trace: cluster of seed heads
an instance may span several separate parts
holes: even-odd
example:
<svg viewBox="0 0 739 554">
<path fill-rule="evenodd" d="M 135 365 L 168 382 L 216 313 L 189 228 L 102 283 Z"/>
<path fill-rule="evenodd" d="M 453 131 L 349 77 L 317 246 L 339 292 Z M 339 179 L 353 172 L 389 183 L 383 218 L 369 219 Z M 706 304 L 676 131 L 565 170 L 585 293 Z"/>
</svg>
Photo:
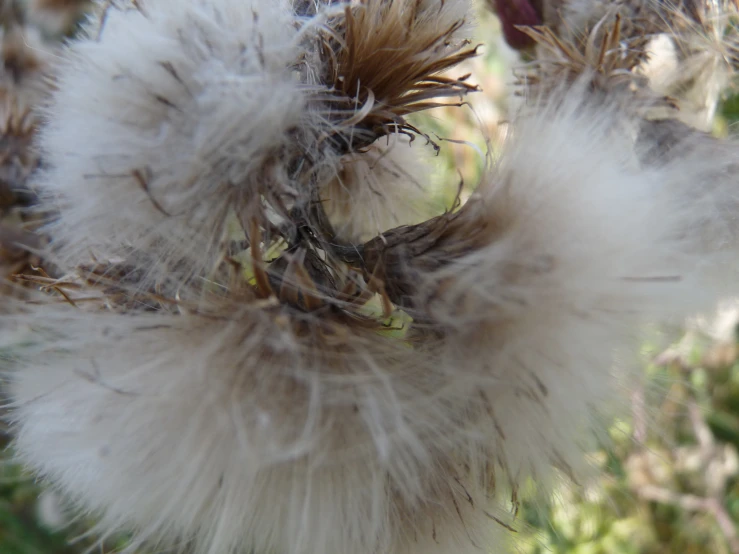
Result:
<svg viewBox="0 0 739 554">
<path fill-rule="evenodd" d="M 8 276 L 0 324 L 6 403 L 18 458 L 85 513 L 93 513 L 101 541 L 118 531 L 131 533 L 130 549 L 218 554 L 443 554 L 514 550 L 520 487 L 532 478 L 544 492 L 562 475 L 580 484 L 591 474 L 584 453 L 603 416 L 620 409 L 644 326 L 681 320 L 735 293 L 739 268 L 739 152 L 736 141 L 709 135 L 717 105 L 734 83 L 737 58 L 737 5 L 731 0 L 491 0 L 509 45 L 524 52 L 513 73 L 508 132 L 501 152 L 489 153 L 479 183 L 448 183 L 461 191 L 444 211 L 435 210 L 430 163 L 443 144 L 417 116 L 445 105 L 467 109 L 467 96 L 486 94 L 462 68 L 494 37 L 475 36 L 475 7 L 467 0 L 113 0 L 95 3 L 38 1 L 4 4 L 0 106 L 0 268 Z"/>
</svg>

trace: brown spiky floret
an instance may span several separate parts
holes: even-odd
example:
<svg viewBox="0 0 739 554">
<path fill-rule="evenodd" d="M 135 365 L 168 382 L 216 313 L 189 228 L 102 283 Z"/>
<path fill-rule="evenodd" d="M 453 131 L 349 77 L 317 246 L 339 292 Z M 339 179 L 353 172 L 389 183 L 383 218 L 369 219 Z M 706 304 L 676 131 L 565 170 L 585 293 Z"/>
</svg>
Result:
<svg viewBox="0 0 739 554">
<path fill-rule="evenodd" d="M 324 8 L 328 19 L 305 59 L 317 56 L 323 69 L 316 77 L 306 78 L 307 84 L 315 88 L 313 109 L 323 117 L 331 154 L 363 153 L 379 138 L 393 134 L 428 136 L 406 119 L 408 115 L 449 104 L 447 99 L 466 95 L 478 88 L 467 82 L 468 74 L 457 78 L 447 76 L 447 72 L 461 62 L 476 55 L 478 50 L 460 36 L 467 24 L 465 12 L 456 13 L 444 0 L 364 0 L 341 6 L 332 1 L 295 3 L 293 7 L 299 15 L 312 16 Z M 282 227 L 267 226 L 265 217 L 258 217 L 260 237 L 265 239 L 267 249 L 278 240 L 288 244 L 285 253 L 272 265 L 271 274 L 279 273 L 280 282 L 300 265 L 309 273 L 290 275 L 293 280 L 317 282 L 322 291 L 331 280 L 326 277 L 340 271 L 330 264 L 343 264 L 337 250 L 356 250 L 357 245 L 344 245 L 338 240 L 324 209 L 324 200 L 321 196 L 321 173 L 314 168 L 321 162 L 301 156 L 290 166 L 302 168 L 294 178 L 307 186 L 295 187 L 301 191 L 288 205 L 266 198 L 287 221 Z M 251 246 L 255 244 L 251 216 L 247 215 L 240 221 Z M 330 298 L 342 297 L 340 286 L 326 293 Z M 379 281 L 369 280 L 372 293 L 380 292 Z M 299 304 L 304 304 L 306 298 L 301 292 Z"/>
<path fill-rule="evenodd" d="M 39 238 L 30 231 L 35 227 L 22 212 L 22 206 L 33 200 L 33 195 L 28 186 L 28 179 L 40 161 L 31 148 L 36 126 L 36 121 L 30 109 L 12 89 L 0 88 L 0 279 L 4 279 L 14 274 L 26 270 L 33 261 L 28 250 L 40 246 Z"/>
<path fill-rule="evenodd" d="M 607 94 L 614 99 L 620 98 L 636 113 L 659 106 L 671 109 L 675 106 L 672 99 L 655 93 L 649 89 L 647 79 L 636 70 L 649 58 L 647 48 L 651 35 L 649 25 L 645 24 L 640 33 L 623 35 L 623 19 L 619 13 L 603 17 L 581 37 L 576 37 L 560 34 L 551 28 L 543 26 L 524 27 L 520 29 L 537 42 L 538 59 L 517 72 L 518 93 L 533 97 L 540 97 L 567 83 L 573 83 L 585 76 L 590 80 L 592 91 Z M 628 24 L 634 28 L 635 21 Z"/>
<path fill-rule="evenodd" d="M 78 9 L 82 6 L 89 4 L 89 0 L 34 0 L 33 5 L 38 9 L 58 10 L 61 11 L 65 10 Z"/>
<path fill-rule="evenodd" d="M 655 26 L 672 37 L 678 47 L 680 57 L 684 60 L 693 54 L 708 51 L 714 53 L 733 74 L 739 64 L 739 2 L 735 0 L 683 0 L 674 2 L 663 2 L 654 19 Z"/>
<path fill-rule="evenodd" d="M 456 36 L 466 23 L 464 19 L 436 17 L 436 12 L 444 9 L 444 2 L 426 2 L 422 0 L 401 0 L 390 2 L 382 0 L 365 0 L 345 6 L 342 13 L 330 18 L 322 38 L 322 58 L 328 61 L 328 68 L 322 80 L 332 88 L 325 98 L 335 130 L 348 149 L 362 148 L 379 137 L 394 132 L 422 134 L 405 119 L 411 114 L 443 105 L 443 98 L 460 97 L 478 88 L 466 82 L 469 76 L 449 77 L 443 73 L 476 54 L 478 50 Z"/>
<path fill-rule="evenodd" d="M 34 202 L 35 196 L 29 186 L 30 177 L 39 165 L 40 161 L 33 144 L 38 122 L 33 106 L 43 98 L 48 89 L 45 79 L 46 63 L 39 54 L 40 47 L 34 43 L 35 34 L 22 22 L 22 15 L 16 3 L 9 2 L 4 4 L 0 17 L 3 28 L 0 45 L 0 280 L 28 269 L 40 260 L 29 251 L 40 247 L 41 239 L 33 233 L 37 225 L 25 207 Z M 6 283 L 1 283 L 3 293 L 12 292 Z"/>
<path fill-rule="evenodd" d="M 611 25 L 606 20 L 602 20 L 582 39 L 568 40 L 561 37 L 550 28 L 542 26 L 525 27 L 520 29 L 539 44 L 541 53 L 535 74 L 525 76 L 528 84 L 536 84 L 548 80 L 552 82 L 571 82 L 590 70 L 595 74 L 596 84 L 612 87 L 628 87 L 635 81 L 632 71 L 646 56 L 644 49 L 646 38 L 635 41 L 630 41 L 628 47 L 623 46 L 621 31 L 622 21 L 620 15 L 616 15 Z"/>
<path fill-rule="evenodd" d="M 541 46 L 540 57 L 546 58 L 553 50 L 553 42 L 570 43 L 583 52 L 590 46 L 591 53 L 588 57 L 592 67 L 592 48 L 608 41 L 606 34 L 613 34 L 612 22 L 618 17 L 618 38 L 623 59 L 618 62 L 618 67 L 632 70 L 646 60 L 649 41 L 660 34 L 668 35 L 676 45 L 682 61 L 699 51 L 712 50 L 733 70 L 739 59 L 739 39 L 737 23 L 739 14 L 739 3 L 735 0 L 652 0 L 645 2 L 641 0 L 596 0 L 590 3 L 580 0 L 556 1 L 545 3 L 544 25 L 550 30 L 543 31 L 529 27 L 519 30 L 534 37 Z M 565 51 L 558 43 L 557 49 Z"/>
<path fill-rule="evenodd" d="M 29 106 L 13 91 L 7 88 L 0 88 L 0 208 L 9 206 L 19 200 L 19 196 L 24 196 L 27 191 L 26 185 L 29 177 L 38 164 L 38 159 L 32 148 L 32 144 L 37 122 Z"/>
</svg>

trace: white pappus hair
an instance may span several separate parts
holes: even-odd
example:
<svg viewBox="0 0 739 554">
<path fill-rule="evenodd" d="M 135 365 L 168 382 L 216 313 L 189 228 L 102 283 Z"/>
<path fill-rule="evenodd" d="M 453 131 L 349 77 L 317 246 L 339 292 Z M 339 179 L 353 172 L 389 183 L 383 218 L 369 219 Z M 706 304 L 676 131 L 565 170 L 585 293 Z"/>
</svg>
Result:
<svg viewBox="0 0 739 554">
<path fill-rule="evenodd" d="M 737 283 L 736 143 L 717 141 L 675 121 L 644 121 L 626 106 L 630 91 L 589 90 L 590 75 L 547 93 L 514 116 L 503 153 L 465 204 L 420 224 L 389 213 L 390 203 L 415 202 L 407 187 L 427 180 L 404 138 L 368 139 L 414 128 L 400 117 L 441 96 L 474 88 L 433 71 L 473 54 L 451 45 L 468 2 L 372 3 L 347 6 L 338 3 L 241 0 L 151 0 L 108 11 L 64 56 L 40 141 L 45 167 L 38 181 L 46 203 L 60 214 L 50 225 L 56 259 L 71 275 L 97 259 L 127 268 L 127 278 L 81 282 L 68 303 L 30 303 L 12 318 L 28 330 L 15 350 L 8 390 L 18 459 L 99 520 L 99 534 L 132 531 L 131 551 L 140 546 L 217 554 L 472 554 L 486 548 L 515 552 L 510 531 L 520 524 L 510 510 L 523 483 L 530 477 L 546 488 L 562 472 L 575 481 L 588 477 L 587 441 L 599 432 L 596 416 L 618 402 L 645 324 L 676 321 L 712 306 Z M 401 45 L 393 32 L 381 36 L 421 77 L 394 88 L 394 68 L 378 75 L 374 36 L 390 20 L 401 30 L 427 21 L 439 26 L 426 39 Z M 279 235 L 288 247 L 273 260 L 261 255 L 274 247 L 275 207 L 289 220 L 292 201 L 314 200 L 315 189 L 337 231 L 326 239 L 308 212 L 295 225 L 305 236 Z M 252 266 L 232 260 L 226 280 L 222 249 L 231 217 L 239 219 Z M 304 52 L 304 25 L 323 26 L 323 44 L 336 58 L 330 72 Z M 375 90 L 337 91 L 350 74 L 375 77 L 388 105 L 373 101 Z M 368 314 L 369 297 L 383 302 L 384 317 Z M 366 61 L 359 69 L 350 65 L 354 51 L 347 44 L 357 45 Z M 179 283 L 175 292 L 157 286 L 173 272 Z M 302 163 L 317 165 L 307 178 L 297 170 Z M 351 143 L 359 124 L 364 142 Z M 405 316 L 403 330 L 387 324 Z M 310 93 L 324 86 L 320 102 Z"/>
<path fill-rule="evenodd" d="M 450 433 L 466 408 L 466 391 L 449 381 L 445 368 L 434 368 L 429 358 L 372 330 L 352 333 L 331 322 L 305 318 L 311 329 L 303 337 L 285 325 L 288 315 L 263 309 L 244 309 L 219 322 L 193 316 L 142 315 L 134 317 L 84 313 L 66 308 L 43 312 L 59 338 L 47 337 L 41 350 L 15 374 L 13 387 L 19 456 L 86 509 L 102 513 L 101 530 L 134 529 L 139 540 L 160 544 L 192 543 L 198 552 L 375 553 L 474 551 L 469 539 L 476 537 L 477 544 L 494 544 L 493 537 L 502 530 L 483 512 L 485 497 L 447 476 L 458 473 L 463 480 L 463 456 L 455 460 L 460 434 Z M 471 490 L 480 504 L 469 506 L 466 490 Z"/>
<path fill-rule="evenodd" d="M 48 168 L 39 179 L 40 192 L 57 205 L 60 215 L 48 228 L 58 246 L 56 252 L 61 265 L 74 265 L 85 259 L 105 259 L 125 255 L 132 249 L 153 252 L 161 268 L 150 267 L 152 273 L 170 272 L 184 264 L 193 275 L 211 267 L 228 215 L 252 201 L 265 181 L 272 179 L 276 193 L 289 193 L 289 182 L 274 159 L 281 156 L 286 145 L 299 140 L 305 100 L 289 67 L 297 60 L 299 42 L 288 2 L 222 1 L 213 3 L 194 0 L 172 2 L 164 0 L 137 4 L 141 9 L 108 9 L 101 24 L 92 26 L 86 38 L 73 42 L 57 70 L 57 89 L 48 111 L 50 123 L 42 129 L 40 146 Z"/>
<path fill-rule="evenodd" d="M 706 286 L 715 271 L 727 269 L 721 251 L 729 242 L 708 240 L 720 230 L 736 249 L 736 229 L 716 222 L 711 200 L 694 202 L 700 214 L 679 209 L 691 197 L 733 198 L 731 176 L 706 191 L 703 185 L 716 164 L 667 156 L 647 165 L 617 110 L 594 105 L 582 89 L 567 89 L 564 100 L 541 105 L 520 115 L 501 162 L 459 212 L 421 256 L 402 259 L 416 286 L 410 298 L 419 317 L 401 339 L 374 328 L 360 328 L 327 312 L 303 313 L 273 301 L 253 303 L 228 295 L 211 309 L 215 316 L 158 313 L 106 314 L 69 307 L 29 307 L 27 321 L 42 337 L 19 358 L 11 387 L 19 457 L 86 508 L 102 514 L 101 530 L 134 529 L 138 540 L 167 545 L 189 542 L 199 552 L 224 552 L 442 554 L 477 551 L 484 544 L 507 551 L 505 502 L 495 496 L 507 482 L 515 491 L 528 475 L 546 484 L 555 466 L 577 479 L 587 474 L 583 443 L 597 409 L 619 397 L 615 360 L 628 364 L 641 324 L 681 317 L 712 304 L 716 291 Z M 425 263 L 430 257 L 441 261 L 433 270 Z"/>
<path fill-rule="evenodd" d="M 660 163 L 649 166 L 643 163 L 644 141 L 635 144 L 624 114 L 612 106 L 595 102 L 576 87 L 567 90 L 564 101 L 539 106 L 515 121 L 500 163 L 460 212 L 460 230 L 452 229 L 438 250 L 454 252 L 455 244 L 469 241 L 476 246 L 427 275 L 419 271 L 421 303 L 436 323 L 447 328 L 445 364 L 461 378 L 480 379 L 479 390 L 491 408 L 484 420 L 494 455 L 515 481 L 528 474 L 545 483 L 553 465 L 576 479 L 587 474 L 582 441 L 599 427 L 595 414 L 626 405 L 620 394 L 632 368 L 646 324 L 678 321 L 698 311 L 712 308 L 722 296 L 736 289 L 739 230 L 737 216 L 736 143 L 722 144 L 704 136 L 694 140 L 676 155 L 663 156 Z"/>
</svg>

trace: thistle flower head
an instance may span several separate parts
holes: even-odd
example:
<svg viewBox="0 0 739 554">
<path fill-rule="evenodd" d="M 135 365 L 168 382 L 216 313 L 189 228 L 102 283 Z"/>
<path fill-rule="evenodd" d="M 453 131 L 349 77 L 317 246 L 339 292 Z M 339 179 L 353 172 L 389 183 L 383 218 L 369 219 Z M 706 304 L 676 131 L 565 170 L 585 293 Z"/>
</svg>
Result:
<svg viewBox="0 0 739 554">
<path fill-rule="evenodd" d="M 405 120 L 406 115 L 440 106 L 439 99 L 464 95 L 476 87 L 466 83 L 466 76 L 456 79 L 445 76 L 443 72 L 475 54 L 476 48 L 470 46 L 464 36 L 470 17 L 468 1 L 447 2 L 440 0 L 404 0 L 389 2 L 378 0 L 370 0 L 346 5 L 342 14 L 329 19 L 323 41 L 324 59 L 328 60 L 324 82 L 331 84 L 332 97 L 328 100 L 345 121 L 336 121 L 339 128 L 350 126 L 343 134 L 348 149 L 365 146 L 380 136 L 393 132 L 418 133 L 416 129 Z"/>
<path fill-rule="evenodd" d="M 100 28 L 91 30 L 87 38 L 74 43 L 60 69 L 56 92 L 41 143 L 49 168 L 41 181 L 41 188 L 62 207 L 59 220 L 51 227 L 62 263 L 78 260 L 91 251 L 96 258 L 126 257 L 131 249 L 158 253 L 152 276 L 168 274 L 185 265 L 192 276 L 207 273 L 221 254 L 228 218 L 237 218 L 246 233 L 254 216 L 266 234 L 296 236 L 290 213 L 308 212 L 316 201 L 321 182 L 335 173 L 340 157 L 387 134 L 409 128 L 402 118 L 410 112 L 430 107 L 433 97 L 467 89 L 435 74 L 471 53 L 449 53 L 448 42 L 462 23 L 448 17 L 447 5 L 372 2 L 349 7 L 337 16 L 329 5 L 324 26 L 324 12 L 307 19 L 295 14 L 288 3 L 222 2 L 207 5 L 193 0 L 170 18 L 169 4 L 158 2 L 122 10 L 109 9 Z M 397 64 L 376 66 L 370 51 L 398 53 Z M 397 39 L 401 29 L 424 29 L 409 42 Z M 132 31 L 141 37 L 136 46 L 120 47 Z"/>
<path fill-rule="evenodd" d="M 617 13 L 614 17 L 606 16 L 598 22 L 581 37 L 562 38 L 551 29 L 543 26 L 526 28 L 521 30 L 537 43 L 539 58 L 520 73 L 518 80 L 526 91 L 533 91 L 535 98 L 553 88 L 561 87 L 562 83 L 579 81 L 588 75 L 591 79 L 591 86 L 598 91 L 606 92 L 614 97 L 620 94 L 632 97 L 635 89 L 639 90 L 645 88 L 633 71 L 637 67 L 647 58 L 644 49 L 647 38 L 630 39 L 622 37 L 622 17 Z M 651 98 L 651 103 L 655 102 L 655 98 Z"/>
<path fill-rule="evenodd" d="M 582 453 L 583 434 L 592 427 L 592 406 L 612 401 L 616 378 L 610 369 L 614 354 L 629 352 L 642 322 L 679 317 L 715 299 L 700 287 L 722 264 L 723 251 L 715 245 L 703 252 L 722 225 L 705 226 L 710 206 L 702 203 L 700 215 L 690 215 L 682 208 L 710 176 L 706 164 L 685 178 L 678 159 L 664 155 L 648 165 L 620 120 L 620 108 L 597 105 L 580 82 L 518 117 L 502 160 L 463 207 L 416 225 L 402 226 L 349 249 L 313 236 L 267 256 L 272 243 L 252 218 L 245 258 L 222 259 L 208 286 L 145 289 L 139 285 L 144 267 L 80 266 L 77 275 L 42 283 L 65 298 L 61 306 L 29 307 L 26 319 L 44 337 L 22 355 L 12 386 L 19 456 L 88 509 L 101 514 L 101 530 L 134 529 L 137 539 L 163 545 L 185 541 L 201 552 L 283 551 L 340 553 L 472 551 L 511 523 L 495 493 L 506 483 L 514 500 L 522 480 L 531 475 L 545 484 L 556 466 L 575 479 L 587 474 Z M 724 180 L 715 187 L 729 194 Z"/>
<path fill-rule="evenodd" d="M 168 2 L 152 2 L 139 9 L 109 9 L 101 26 L 86 38 L 74 43 L 58 69 L 57 90 L 48 111 L 50 121 L 39 141 L 49 168 L 39 182 L 44 193 L 63 210 L 52 228 L 62 261 L 117 257 L 133 248 L 159 252 L 160 272 L 172 271 L 185 260 L 195 273 L 211 266 L 229 215 L 263 214 L 263 201 L 279 205 L 284 196 L 295 195 L 296 184 L 278 160 L 284 156 L 288 144 L 300 143 L 304 101 L 292 72 L 298 41 L 287 3 L 224 2 L 209 4 L 194 1 L 172 12 Z M 131 43 L 131 32 L 141 40 Z"/>
<path fill-rule="evenodd" d="M 700 1 L 675 4 L 666 3 L 660 11 L 659 29 L 662 33 L 653 42 L 650 61 L 643 69 L 643 73 L 649 77 L 651 87 L 660 93 L 674 97 L 680 110 L 679 119 L 701 130 L 709 131 L 719 102 L 725 90 L 734 84 L 739 56 L 739 36 L 736 31 L 739 20 L 739 6 L 733 1 Z M 655 44 L 659 40 L 663 46 Z"/>
<path fill-rule="evenodd" d="M 708 130 L 722 92 L 732 84 L 736 65 L 736 30 L 737 4 L 732 1 L 663 2 L 656 0 L 636 0 L 624 2 L 566 0 L 557 10 L 548 9 L 544 28 L 529 27 L 521 30 L 537 42 L 537 68 L 529 75 L 523 75 L 536 81 L 544 79 L 555 85 L 563 77 L 562 70 L 579 75 L 585 66 L 598 77 L 600 88 L 613 88 L 616 93 L 625 86 L 637 90 L 641 97 L 652 96 L 652 117 L 674 117 L 702 130 Z M 653 102 L 658 97 L 669 97 L 677 112 L 665 103 Z"/>
</svg>

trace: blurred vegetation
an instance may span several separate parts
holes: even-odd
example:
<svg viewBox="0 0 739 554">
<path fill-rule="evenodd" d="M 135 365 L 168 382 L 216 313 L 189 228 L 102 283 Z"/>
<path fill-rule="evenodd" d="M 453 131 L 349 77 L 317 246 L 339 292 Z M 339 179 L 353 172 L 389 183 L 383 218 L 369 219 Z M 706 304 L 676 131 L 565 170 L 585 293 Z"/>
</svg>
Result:
<svg viewBox="0 0 739 554">
<path fill-rule="evenodd" d="M 676 346 L 663 353 L 645 347 L 647 381 L 644 389 L 633 392 L 631 417 L 614 423 L 608 440 L 592 456 L 601 473 L 596 482 L 577 489 L 568 485 L 562 486 L 551 508 L 539 511 L 532 505 L 524 505 L 524 519 L 530 526 L 522 552 L 534 554 L 736 554 L 739 550 L 739 538 L 736 527 L 739 522 L 739 384 L 738 348 L 736 340 L 718 342 L 693 330 Z"/>
<path fill-rule="evenodd" d="M 631 416 L 613 423 L 609 438 L 591 455 L 600 472 L 597 480 L 579 487 L 562 484 L 550 508 L 525 500 L 518 517 L 524 528 L 519 534 L 521 554 L 739 554 L 739 456 L 739 340 L 735 337 L 718 341 L 694 329 L 667 352 L 646 344 L 643 353 L 647 384 L 633 394 Z M 495 37 L 499 36 L 496 19 L 482 14 L 478 32 L 480 41 L 488 43 L 483 54 L 459 71 L 470 72 L 487 93 L 469 99 L 469 107 L 441 109 L 424 117 L 424 128 L 442 148 L 438 174 L 439 205 L 451 205 L 460 179 L 465 183 L 464 197 L 480 176 L 488 137 L 493 155 L 505 129 L 503 124 L 507 95 L 507 65 L 512 55 Z M 12 462 L 7 429 L 0 427 L 0 443 L 5 455 L 0 460 L 0 554 L 80 554 L 93 546 L 92 538 L 71 542 L 87 530 L 87 521 L 77 521 L 60 530 L 59 501 Z M 725 136 L 739 121 L 739 96 L 724 101 L 715 132 Z M 122 542 L 94 546 L 92 552 L 114 552 Z M 475 131 L 482 124 L 484 134 Z"/>
</svg>

